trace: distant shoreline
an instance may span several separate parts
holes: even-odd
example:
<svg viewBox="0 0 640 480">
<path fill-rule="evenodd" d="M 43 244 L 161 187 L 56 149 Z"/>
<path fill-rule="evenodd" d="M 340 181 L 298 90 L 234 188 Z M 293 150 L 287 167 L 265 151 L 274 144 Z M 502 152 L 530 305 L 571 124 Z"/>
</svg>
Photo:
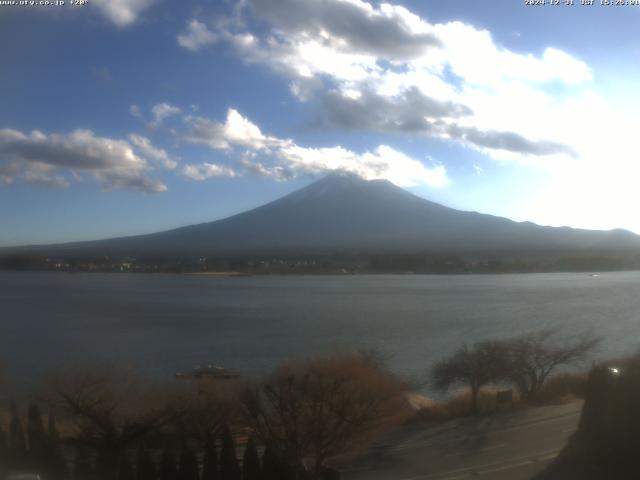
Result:
<svg viewBox="0 0 640 480">
<path fill-rule="evenodd" d="M 187 272 L 179 273 L 179 275 L 193 276 L 204 277 L 243 277 L 254 276 L 250 273 L 241 272 L 237 271 L 222 271 L 218 272 L 210 271 L 212 272 L 206 271 L 208 272 Z"/>
<path fill-rule="evenodd" d="M 329 271 L 319 272 L 302 272 L 298 271 L 286 272 L 253 272 L 231 271 L 170 272 L 156 271 L 116 271 L 94 270 L 64 270 L 42 269 L 14 269 L 0 268 L 0 273 L 6 272 L 56 273 L 73 275 L 77 274 L 130 275 L 153 275 L 186 276 L 205 278 L 257 277 L 311 276 L 338 276 L 342 277 L 363 276 L 471 276 L 504 275 L 564 274 L 580 274 L 591 277 L 597 278 L 604 274 L 631 272 L 640 273 L 639 268 L 600 270 L 570 270 L 504 271 L 437 272 L 387 271 L 333 272 Z"/>
</svg>

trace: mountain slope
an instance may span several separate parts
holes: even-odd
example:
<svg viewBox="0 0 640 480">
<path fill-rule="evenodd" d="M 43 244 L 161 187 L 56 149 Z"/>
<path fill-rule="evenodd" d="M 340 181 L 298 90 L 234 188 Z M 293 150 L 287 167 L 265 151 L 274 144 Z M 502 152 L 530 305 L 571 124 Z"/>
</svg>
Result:
<svg viewBox="0 0 640 480">
<path fill-rule="evenodd" d="M 352 175 L 332 174 L 298 191 L 258 208 L 221 220 L 148 235 L 42 247 L 31 247 L 29 251 L 43 251 L 60 254 L 95 253 L 110 255 L 227 255 L 250 254 L 261 255 L 282 254 L 353 253 L 386 253 L 393 252 L 477 254 L 483 253 L 518 254 L 562 253 L 566 251 L 607 252 L 640 248 L 640 237 L 624 230 L 596 231 L 538 226 L 529 222 L 519 223 L 500 217 L 451 209 L 416 196 L 386 181 L 366 181 Z"/>
</svg>

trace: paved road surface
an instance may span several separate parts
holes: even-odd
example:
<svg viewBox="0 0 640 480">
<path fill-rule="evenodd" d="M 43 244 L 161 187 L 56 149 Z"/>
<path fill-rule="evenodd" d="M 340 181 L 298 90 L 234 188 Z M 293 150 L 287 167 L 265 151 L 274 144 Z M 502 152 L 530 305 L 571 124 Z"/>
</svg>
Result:
<svg viewBox="0 0 640 480">
<path fill-rule="evenodd" d="M 542 407 L 512 412 L 503 412 L 480 418 L 458 419 L 439 426 L 426 429 L 414 426 L 405 428 L 388 436 L 369 450 L 365 455 L 341 469 L 345 480 L 460 480 L 472 478 L 503 480 L 527 480 L 540 471 L 557 455 L 576 428 L 582 403 L 574 402 L 566 405 Z"/>
</svg>

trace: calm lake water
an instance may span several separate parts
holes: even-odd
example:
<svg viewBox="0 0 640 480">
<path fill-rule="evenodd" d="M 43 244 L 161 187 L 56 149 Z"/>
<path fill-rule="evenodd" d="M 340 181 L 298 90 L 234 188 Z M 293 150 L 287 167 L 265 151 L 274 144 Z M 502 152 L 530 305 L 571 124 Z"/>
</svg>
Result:
<svg viewBox="0 0 640 480">
<path fill-rule="evenodd" d="M 269 370 L 283 360 L 315 353 L 374 347 L 393 356 L 390 362 L 395 371 L 414 378 L 422 377 L 431 364 L 466 341 L 514 335 L 549 325 L 562 325 L 567 336 L 590 328 L 606 338 L 597 356 L 628 354 L 640 348 L 640 272 L 604 273 L 595 278 L 587 274 L 553 274 L 450 276 L 414 275 L 331 276 L 301 276 L 220 278 L 168 275 L 89 274 L 0 272 L 0 356 L 15 383 L 30 384 L 43 373 L 76 361 L 122 361 L 135 363 L 143 370 L 162 378 L 171 378 L 174 372 L 213 362 L 252 375 Z"/>
</svg>

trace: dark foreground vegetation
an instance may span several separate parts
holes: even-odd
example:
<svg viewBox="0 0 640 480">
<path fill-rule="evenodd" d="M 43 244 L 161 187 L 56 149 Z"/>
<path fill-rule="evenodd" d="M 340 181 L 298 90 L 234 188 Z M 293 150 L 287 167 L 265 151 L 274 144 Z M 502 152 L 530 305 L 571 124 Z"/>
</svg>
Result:
<svg viewBox="0 0 640 480">
<path fill-rule="evenodd" d="M 389 430 L 407 422 L 426 421 L 424 427 L 457 416 L 492 412 L 499 408 L 501 398 L 524 406 L 556 401 L 568 395 L 587 396 L 579 428 L 560 458 L 541 479 L 602 478 L 631 478 L 625 473 L 640 470 L 640 358 L 593 367 L 589 375 L 556 371 L 585 360 L 599 341 L 587 333 L 567 340 L 556 330 L 547 329 L 512 338 L 484 341 L 461 348 L 431 368 L 432 385 L 443 390 L 456 385 L 467 389 L 443 403 L 426 402 L 417 410 L 410 398 L 421 397 L 385 368 L 384 357 L 372 352 L 338 354 L 286 364 L 262 379 L 187 377 L 170 385 L 153 383 L 125 368 L 81 367 L 53 374 L 22 409 L 12 401 L 0 419 L 0 480 L 22 472 L 38 473 L 44 480 L 329 480 L 341 478 L 337 467 Z"/>
<path fill-rule="evenodd" d="M 373 357 L 362 354 L 342 354 L 282 367 L 263 380 L 182 380 L 171 386 L 154 384 L 126 369 L 102 368 L 83 368 L 54 375 L 37 396 L 38 403 L 30 403 L 26 418 L 16 404 L 12 403 L 0 435 L 0 479 L 26 472 L 38 473 L 46 480 L 259 480 L 338 479 L 340 474 L 329 466 L 331 459 L 366 442 L 405 407 L 402 383 L 382 368 Z M 38 405 L 46 405 L 48 412 L 46 427 Z"/>
<path fill-rule="evenodd" d="M 640 478 L 640 354 L 630 358 L 596 366 L 591 369 L 586 386 L 584 405 L 578 428 L 563 451 L 547 470 L 538 476 L 535 480 L 621 480 Z"/>
</svg>

